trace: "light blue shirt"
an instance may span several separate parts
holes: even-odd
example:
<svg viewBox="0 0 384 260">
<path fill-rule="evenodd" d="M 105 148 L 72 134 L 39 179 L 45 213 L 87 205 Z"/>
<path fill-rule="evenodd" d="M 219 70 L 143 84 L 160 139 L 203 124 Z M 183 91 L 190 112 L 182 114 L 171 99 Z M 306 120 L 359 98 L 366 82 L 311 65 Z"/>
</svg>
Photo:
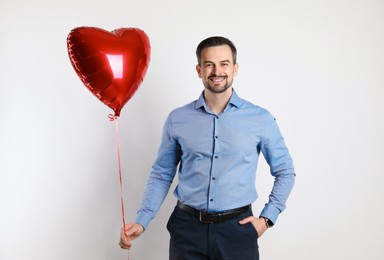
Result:
<svg viewBox="0 0 384 260">
<path fill-rule="evenodd" d="M 217 212 L 240 207 L 253 203 L 257 198 L 255 183 L 259 154 L 262 153 L 270 167 L 270 171 L 274 179 L 274 184 L 268 201 L 260 215 L 269 219 L 275 223 L 279 215 L 286 207 L 286 201 L 294 184 L 295 174 L 292 160 L 274 117 L 266 110 L 238 97 L 234 89 L 231 98 L 222 114 L 216 115 L 210 111 L 205 102 L 203 94 L 196 100 L 171 112 L 165 122 L 161 142 L 156 159 L 152 167 L 140 209 L 137 215 L 136 222 L 146 228 L 158 211 L 168 192 L 178 168 L 178 184 L 174 191 L 174 196 L 183 203 L 197 209 L 212 212 Z"/>
</svg>

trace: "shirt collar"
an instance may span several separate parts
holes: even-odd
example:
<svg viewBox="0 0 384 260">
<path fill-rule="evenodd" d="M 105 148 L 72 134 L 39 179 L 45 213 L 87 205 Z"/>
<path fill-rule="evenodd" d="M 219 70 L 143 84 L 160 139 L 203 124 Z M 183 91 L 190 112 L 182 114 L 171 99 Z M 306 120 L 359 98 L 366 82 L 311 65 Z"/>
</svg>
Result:
<svg viewBox="0 0 384 260">
<path fill-rule="evenodd" d="M 230 99 L 228 103 L 229 104 L 233 106 L 238 107 L 240 106 L 241 100 L 238 96 L 235 90 L 233 88 L 232 90 L 232 94 Z M 196 109 L 200 109 L 198 108 L 204 107 L 206 110 L 207 111 L 206 107 L 206 103 L 204 97 L 204 90 L 200 95 L 196 103 L 195 108 Z"/>
</svg>

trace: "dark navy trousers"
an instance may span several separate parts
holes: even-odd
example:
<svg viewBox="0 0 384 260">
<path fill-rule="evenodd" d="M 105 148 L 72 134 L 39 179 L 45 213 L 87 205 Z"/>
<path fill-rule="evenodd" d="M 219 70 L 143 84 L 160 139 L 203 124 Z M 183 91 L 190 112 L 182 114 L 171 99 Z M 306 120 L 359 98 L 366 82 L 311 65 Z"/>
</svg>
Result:
<svg viewBox="0 0 384 260">
<path fill-rule="evenodd" d="M 220 223 L 202 223 L 195 217 L 183 211 L 176 206 L 167 223 L 167 228 L 170 234 L 170 240 L 169 259 L 174 260 L 259 260 L 258 241 L 258 235 L 256 230 L 251 223 L 241 225 L 238 223 L 240 220 L 252 215 L 252 209 L 234 218 Z"/>
</svg>

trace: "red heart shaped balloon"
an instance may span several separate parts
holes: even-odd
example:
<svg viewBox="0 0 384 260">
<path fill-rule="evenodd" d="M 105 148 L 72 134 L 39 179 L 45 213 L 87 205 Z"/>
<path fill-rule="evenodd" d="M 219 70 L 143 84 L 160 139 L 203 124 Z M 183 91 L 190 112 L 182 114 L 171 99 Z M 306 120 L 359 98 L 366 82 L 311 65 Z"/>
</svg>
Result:
<svg viewBox="0 0 384 260">
<path fill-rule="evenodd" d="M 121 28 L 111 32 L 95 27 L 79 27 L 72 30 L 69 34 L 67 40 L 67 47 L 70 60 L 77 74 L 86 87 L 101 101 L 115 111 L 115 116 L 119 116 L 122 108 L 134 94 L 142 82 L 146 73 L 150 59 L 150 45 L 148 37 L 142 30 L 135 28 Z"/>
</svg>

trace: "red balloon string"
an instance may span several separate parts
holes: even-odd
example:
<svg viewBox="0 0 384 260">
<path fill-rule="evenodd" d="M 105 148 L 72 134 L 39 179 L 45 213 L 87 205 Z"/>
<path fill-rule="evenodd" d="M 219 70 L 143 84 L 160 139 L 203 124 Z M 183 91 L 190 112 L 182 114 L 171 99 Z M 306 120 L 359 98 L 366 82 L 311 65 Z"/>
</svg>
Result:
<svg viewBox="0 0 384 260">
<path fill-rule="evenodd" d="M 122 220 L 124 232 L 126 232 L 125 212 L 123 194 L 123 185 L 122 176 L 121 159 L 120 152 L 119 135 L 118 120 L 118 116 L 110 114 L 109 113 L 108 117 L 111 122 L 115 121 L 116 131 L 116 141 L 118 157 L 118 169 L 119 173 L 120 191 L 121 208 L 122 212 Z M 128 256 L 127 260 L 130 260 L 130 252 L 128 249 Z"/>
<path fill-rule="evenodd" d="M 123 189 L 122 172 L 120 154 L 119 136 L 118 121 L 118 116 L 116 116 L 111 114 L 108 116 L 111 122 L 114 121 L 115 121 L 116 131 L 116 140 L 118 159 L 118 169 L 119 173 L 120 189 L 121 211 L 122 209 L 122 220 L 123 224 L 124 232 L 126 231 L 125 216 L 124 202 L 123 195 Z"/>
</svg>

